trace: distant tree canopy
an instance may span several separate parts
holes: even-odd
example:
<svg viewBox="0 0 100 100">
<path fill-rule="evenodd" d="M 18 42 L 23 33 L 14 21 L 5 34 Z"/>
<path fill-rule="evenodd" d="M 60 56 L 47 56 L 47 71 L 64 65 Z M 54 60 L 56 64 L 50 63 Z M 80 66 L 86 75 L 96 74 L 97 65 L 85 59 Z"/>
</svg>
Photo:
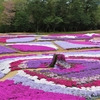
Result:
<svg viewBox="0 0 100 100">
<path fill-rule="evenodd" d="M 0 0 L 0 32 L 40 32 L 38 31 L 43 32 L 62 31 L 78 31 L 96 29 L 100 29 L 100 9 L 99 0 L 9 0 L 3 1 L 5 0 Z"/>
</svg>

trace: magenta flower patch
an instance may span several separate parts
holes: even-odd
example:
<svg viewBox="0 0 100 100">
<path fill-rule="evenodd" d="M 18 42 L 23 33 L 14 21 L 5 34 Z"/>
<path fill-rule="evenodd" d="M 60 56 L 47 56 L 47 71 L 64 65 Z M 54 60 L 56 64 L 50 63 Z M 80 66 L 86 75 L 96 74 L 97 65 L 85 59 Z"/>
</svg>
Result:
<svg viewBox="0 0 100 100">
<path fill-rule="evenodd" d="M 32 46 L 28 45 L 12 45 L 14 46 L 9 46 L 11 47 L 21 51 L 27 51 L 25 52 L 30 51 L 51 51 L 56 49 L 48 47 L 43 46 L 39 46 L 33 45 Z"/>
<path fill-rule="evenodd" d="M 7 80 L 3 82 L 0 82 L 0 88 L 1 86 L 0 91 L 0 96 L 1 94 L 0 99 L 1 100 L 11 100 L 9 99 L 16 100 L 55 100 L 53 99 L 58 100 L 65 100 L 70 98 L 70 100 L 85 100 L 85 98 L 83 97 L 75 96 L 67 94 L 57 93 L 50 92 L 46 91 L 48 92 L 39 89 L 35 89 L 28 87 L 30 86 L 25 86 L 21 84 L 15 84 L 14 81 L 8 80 Z M 1 92 L 4 91 L 6 92 Z"/>
<path fill-rule="evenodd" d="M 0 42 L 2 43 L 6 43 L 6 40 L 11 38 L 9 37 L 0 37 Z"/>
<path fill-rule="evenodd" d="M 26 52 L 31 51 L 35 52 L 38 51 L 52 51 L 57 50 L 57 47 L 50 42 L 36 42 L 32 43 L 20 43 L 16 44 L 18 43 L 14 44 L 8 44 L 9 46 L 18 50 Z"/>
</svg>

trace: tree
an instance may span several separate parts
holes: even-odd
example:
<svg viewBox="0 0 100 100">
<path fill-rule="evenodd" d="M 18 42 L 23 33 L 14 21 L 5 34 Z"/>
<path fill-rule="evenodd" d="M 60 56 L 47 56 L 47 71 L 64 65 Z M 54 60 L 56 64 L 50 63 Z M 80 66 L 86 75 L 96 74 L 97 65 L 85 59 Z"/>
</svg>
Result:
<svg viewBox="0 0 100 100">
<path fill-rule="evenodd" d="M 50 16 L 46 18 L 45 17 L 44 22 L 47 26 L 46 29 L 47 27 L 46 31 L 57 31 L 55 30 L 59 24 L 63 22 L 62 18 L 60 17 L 54 16 Z M 53 30 L 51 30 L 52 27 Z"/>
<path fill-rule="evenodd" d="M 1 23 L 0 30 L 3 32 L 8 32 L 12 30 L 14 28 L 11 28 L 13 20 L 15 16 L 15 7 L 13 2 L 9 0 L 7 1 L 2 2 L 4 10 L 3 8 L 3 10 L 1 16 Z"/>
<path fill-rule="evenodd" d="M 0 25 L 1 23 L 1 16 L 4 8 L 3 5 L 3 0 L 0 0 Z"/>
<path fill-rule="evenodd" d="M 96 25 L 96 20 L 97 20 L 95 16 L 96 16 L 97 13 L 96 13 L 98 9 L 98 1 L 100 0 L 84 0 L 84 13 L 88 16 L 88 20 L 85 19 L 85 21 L 89 22 L 87 21 L 90 20 L 90 22 L 87 27 L 89 28 L 87 29 L 95 29 Z M 86 24 L 87 24 L 87 23 L 86 22 Z M 86 26 L 86 25 L 85 24 L 85 26 Z"/>
<path fill-rule="evenodd" d="M 17 13 L 16 11 L 15 19 L 13 23 L 13 24 L 15 31 L 18 31 L 23 32 L 28 31 L 29 18 L 26 12 L 24 11 L 18 11 Z"/>
<path fill-rule="evenodd" d="M 2 18 L 0 19 L 2 19 L 2 23 L 5 25 L 11 25 L 12 21 L 15 16 L 15 7 L 13 2 L 9 0 L 10 1 L 6 1 L 3 3 L 4 9 L 4 10 L 2 14 Z"/>
<path fill-rule="evenodd" d="M 11 0 L 13 1 L 15 5 L 15 9 L 16 11 L 25 10 L 26 9 L 28 4 L 28 0 Z"/>
<path fill-rule="evenodd" d="M 95 21 L 96 27 L 96 29 L 100 29 L 100 6 L 99 4 L 98 9 L 95 16 L 96 22 Z"/>
<path fill-rule="evenodd" d="M 32 25 L 31 28 L 34 28 L 34 31 L 38 31 L 37 32 L 42 29 L 43 25 L 44 27 L 43 22 L 44 17 L 45 19 L 46 13 L 46 5 L 44 4 L 46 4 L 45 0 L 40 1 L 42 0 L 32 0 L 34 1 L 30 1 L 28 5 L 28 12 L 29 10 L 28 15 L 30 16 L 31 20 L 30 24 Z"/>
<path fill-rule="evenodd" d="M 100 12 L 99 8 L 100 10 L 99 4 L 100 0 L 19 0 L 8 0 L 6 1 L 0 0 L 0 13 L 1 17 L 0 19 L 2 23 L 2 25 L 0 22 L 0 29 L 1 31 L 4 27 L 4 31 L 36 31 L 34 32 L 43 31 L 75 31 L 86 30 L 95 29 L 100 27 L 100 18 L 99 16 Z M 2 4 L 3 1 L 3 6 Z"/>
<path fill-rule="evenodd" d="M 68 27 L 70 23 L 71 14 L 69 13 L 71 13 L 70 10 L 70 2 L 72 1 L 68 0 L 59 0 L 58 2 L 57 0 L 56 9 L 56 16 L 60 17 L 63 21 L 62 22 L 59 27 L 62 31 L 67 31 L 68 29 Z"/>
</svg>

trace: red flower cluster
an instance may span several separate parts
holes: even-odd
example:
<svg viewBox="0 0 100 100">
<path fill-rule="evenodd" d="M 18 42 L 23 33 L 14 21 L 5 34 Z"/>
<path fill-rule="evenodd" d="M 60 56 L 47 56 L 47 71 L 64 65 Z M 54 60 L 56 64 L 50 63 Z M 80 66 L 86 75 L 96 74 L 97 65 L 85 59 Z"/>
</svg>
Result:
<svg viewBox="0 0 100 100">
<path fill-rule="evenodd" d="M 40 73 L 34 72 L 35 71 L 24 70 L 24 72 L 33 76 L 38 76 L 39 79 L 44 78 L 48 81 L 53 81 L 54 83 L 64 85 L 69 87 L 76 86 L 77 85 L 76 81 L 69 80 L 58 78 L 52 78 Z"/>
<path fill-rule="evenodd" d="M 81 88 L 82 87 L 89 87 L 96 86 L 100 86 L 100 80 L 97 80 L 95 81 L 83 84 L 78 85 L 77 87 Z"/>
<path fill-rule="evenodd" d="M 19 60 L 11 63 L 10 64 L 11 68 L 10 66 L 11 71 L 18 70 L 22 69 L 21 68 L 17 66 L 20 64 L 24 61 L 26 60 Z"/>
</svg>

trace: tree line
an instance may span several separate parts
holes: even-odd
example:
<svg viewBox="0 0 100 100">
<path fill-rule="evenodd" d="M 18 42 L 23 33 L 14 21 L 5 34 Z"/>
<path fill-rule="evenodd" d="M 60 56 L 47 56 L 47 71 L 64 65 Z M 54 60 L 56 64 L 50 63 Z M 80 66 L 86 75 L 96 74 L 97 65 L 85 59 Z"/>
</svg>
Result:
<svg viewBox="0 0 100 100">
<path fill-rule="evenodd" d="M 91 30 L 100 29 L 100 1 L 98 0 L 5 0 L 0 0 L 0 32 L 46 32 L 71 31 L 76 31 Z"/>
</svg>

